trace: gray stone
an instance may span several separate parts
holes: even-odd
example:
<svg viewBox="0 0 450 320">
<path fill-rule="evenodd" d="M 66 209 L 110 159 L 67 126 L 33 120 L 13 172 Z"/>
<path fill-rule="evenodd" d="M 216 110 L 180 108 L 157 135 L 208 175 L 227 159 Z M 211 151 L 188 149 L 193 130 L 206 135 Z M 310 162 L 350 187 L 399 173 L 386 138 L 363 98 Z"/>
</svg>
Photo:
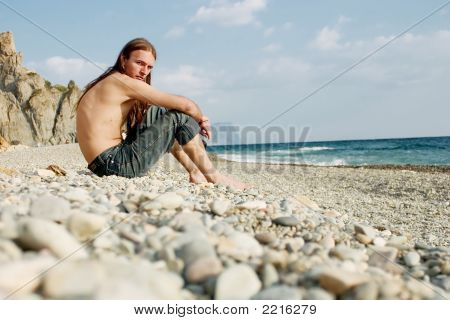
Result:
<svg viewBox="0 0 450 320">
<path fill-rule="evenodd" d="M 301 290 L 297 288 L 284 285 L 275 286 L 262 290 L 252 297 L 253 300 L 302 300 L 302 294 Z"/>
<path fill-rule="evenodd" d="M 236 300 L 243 299 L 241 300 L 249 299 L 259 291 L 261 287 L 261 283 L 253 269 L 245 264 L 238 264 L 229 268 L 219 275 L 216 285 L 215 292 L 215 299 L 220 300 Z"/>
<path fill-rule="evenodd" d="M 201 238 L 197 238 L 189 242 L 181 247 L 180 249 L 176 250 L 176 255 L 183 260 L 185 266 L 188 266 L 194 262 L 199 259 L 208 257 L 215 258 L 216 254 L 214 249 L 210 243 Z"/>
<path fill-rule="evenodd" d="M 450 277 L 448 276 L 444 276 L 442 277 L 438 277 L 432 278 L 431 282 L 437 286 L 441 287 L 442 288 L 447 291 L 450 291 Z"/>
<path fill-rule="evenodd" d="M 281 217 L 278 217 L 272 220 L 275 224 L 283 226 L 295 226 L 299 224 L 300 224 L 300 220 L 293 216 L 285 216 Z"/>
</svg>

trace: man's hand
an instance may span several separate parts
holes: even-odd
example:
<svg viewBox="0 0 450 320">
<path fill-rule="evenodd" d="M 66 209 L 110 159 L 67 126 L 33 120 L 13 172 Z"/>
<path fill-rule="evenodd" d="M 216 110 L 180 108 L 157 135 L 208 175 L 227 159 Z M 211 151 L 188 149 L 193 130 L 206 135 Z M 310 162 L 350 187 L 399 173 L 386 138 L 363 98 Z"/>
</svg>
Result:
<svg viewBox="0 0 450 320">
<path fill-rule="evenodd" d="M 210 139 L 212 138 L 212 134 L 211 127 L 208 117 L 204 116 L 202 116 L 200 121 L 198 123 L 200 127 L 200 134 Z"/>
</svg>

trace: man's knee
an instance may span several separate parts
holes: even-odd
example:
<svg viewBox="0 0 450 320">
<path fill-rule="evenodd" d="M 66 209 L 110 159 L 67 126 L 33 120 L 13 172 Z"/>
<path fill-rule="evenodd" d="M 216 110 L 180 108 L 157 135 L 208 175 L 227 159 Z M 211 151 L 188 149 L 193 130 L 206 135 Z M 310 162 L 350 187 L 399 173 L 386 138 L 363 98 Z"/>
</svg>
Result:
<svg viewBox="0 0 450 320">
<path fill-rule="evenodd" d="M 200 128 L 199 124 L 195 120 L 195 119 L 190 116 L 180 112 L 175 111 L 172 116 L 176 117 L 177 126 L 176 133 L 176 138 L 180 145 L 184 145 L 194 138 L 200 132 Z"/>
</svg>

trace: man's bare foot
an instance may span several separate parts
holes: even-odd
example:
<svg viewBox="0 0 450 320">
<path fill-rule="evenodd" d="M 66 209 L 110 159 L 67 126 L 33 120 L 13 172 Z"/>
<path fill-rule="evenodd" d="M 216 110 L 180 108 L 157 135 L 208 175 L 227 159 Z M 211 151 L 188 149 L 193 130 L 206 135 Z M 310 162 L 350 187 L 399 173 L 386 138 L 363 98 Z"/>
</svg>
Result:
<svg viewBox="0 0 450 320">
<path fill-rule="evenodd" d="M 199 171 L 195 171 L 197 172 L 193 172 L 189 173 L 189 182 L 197 184 L 203 183 L 207 183 L 208 182 L 204 175 Z"/>
<path fill-rule="evenodd" d="M 216 183 L 219 184 L 227 185 L 239 190 L 243 190 L 249 188 L 249 186 L 238 180 L 230 176 L 222 175 L 224 174 L 219 174 Z"/>
</svg>

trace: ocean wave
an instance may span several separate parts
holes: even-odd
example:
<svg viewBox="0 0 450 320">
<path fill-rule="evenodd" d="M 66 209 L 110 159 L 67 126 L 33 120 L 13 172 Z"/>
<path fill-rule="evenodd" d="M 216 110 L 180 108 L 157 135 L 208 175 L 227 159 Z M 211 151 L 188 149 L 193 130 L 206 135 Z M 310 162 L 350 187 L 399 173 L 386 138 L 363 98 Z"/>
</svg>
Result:
<svg viewBox="0 0 450 320">
<path fill-rule="evenodd" d="M 335 148 L 329 147 L 321 147 L 315 146 L 317 147 L 302 147 L 298 149 L 299 151 L 306 152 L 316 151 L 331 150 L 335 150 Z"/>
</svg>

